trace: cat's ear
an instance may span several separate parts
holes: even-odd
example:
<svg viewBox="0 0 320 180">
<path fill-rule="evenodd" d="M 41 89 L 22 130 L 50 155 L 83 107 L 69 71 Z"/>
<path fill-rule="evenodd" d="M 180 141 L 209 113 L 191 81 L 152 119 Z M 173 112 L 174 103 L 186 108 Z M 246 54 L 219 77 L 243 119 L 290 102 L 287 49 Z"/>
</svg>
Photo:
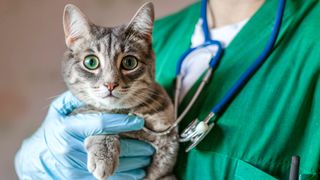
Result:
<svg viewBox="0 0 320 180">
<path fill-rule="evenodd" d="M 74 5 L 70 4 L 67 4 L 64 9 L 63 20 L 63 26 L 65 35 L 65 39 L 67 47 L 71 48 L 77 40 L 86 39 L 90 37 L 90 23 L 86 16 L 81 12 L 79 8 Z"/>
<path fill-rule="evenodd" d="M 150 40 L 151 40 L 153 27 L 154 21 L 154 8 L 153 4 L 154 3 L 148 2 L 144 4 L 143 4 L 131 20 L 127 27 L 127 29 L 131 31 L 135 31 L 142 35 L 146 38 Z"/>
</svg>

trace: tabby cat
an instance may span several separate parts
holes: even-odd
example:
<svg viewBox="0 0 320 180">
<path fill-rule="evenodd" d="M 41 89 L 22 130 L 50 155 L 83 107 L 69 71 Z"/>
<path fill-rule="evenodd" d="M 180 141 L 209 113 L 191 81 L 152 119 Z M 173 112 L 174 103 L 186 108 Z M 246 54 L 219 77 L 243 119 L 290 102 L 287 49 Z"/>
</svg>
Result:
<svg viewBox="0 0 320 180">
<path fill-rule="evenodd" d="M 154 20 L 154 12 L 152 3 L 145 3 L 138 11 L 132 19 L 129 24 L 115 27 L 104 27 L 93 24 L 76 6 L 70 4 L 65 7 L 63 19 L 63 23 L 67 48 L 63 63 L 63 71 L 64 79 L 70 91 L 80 100 L 84 102 L 87 106 L 73 112 L 73 114 L 98 112 L 132 114 L 142 117 L 145 121 L 145 127 L 154 131 L 163 131 L 169 128 L 175 121 L 172 102 L 163 88 L 155 82 L 154 78 L 155 70 L 155 56 L 152 47 L 152 32 Z M 173 128 L 170 132 L 164 135 L 156 135 L 144 130 L 121 134 L 119 135 L 122 137 L 138 139 L 151 143 L 156 149 L 151 165 L 148 168 L 145 179 L 175 179 L 172 170 L 175 163 L 178 147 L 178 141 L 177 128 Z M 105 179 L 113 174 L 118 164 L 120 151 L 118 135 L 101 135 L 88 137 L 85 141 L 85 146 L 88 153 L 88 159 L 87 168 L 98 179 Z"/>
</svg>

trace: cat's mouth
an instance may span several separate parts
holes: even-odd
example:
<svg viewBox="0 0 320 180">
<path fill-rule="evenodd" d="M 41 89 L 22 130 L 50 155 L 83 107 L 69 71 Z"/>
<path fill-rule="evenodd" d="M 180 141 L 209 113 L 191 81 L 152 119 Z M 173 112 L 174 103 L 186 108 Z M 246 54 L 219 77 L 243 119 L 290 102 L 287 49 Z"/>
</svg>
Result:
<svg viewBox="0 0 320 180">
<path fill-rule="evenodd" d="M 98 98 L 103 99 L 111 99 L 109 100 L 113 99 L 116 100 L 114 99 L 119 99 L 121 97 L 121 93 L 120 95 L 117 91 L 107 91 L 106 88 L 102 87 L 100 88 L 94 88 L 92 94 Z"/>
<path fill-rule="evenodd" d="M 113 98 L 118 99 L 120 98 L 111 93 L 108 94 L 101 98 L 104 98 L 102 99 Z"/>
</svg>

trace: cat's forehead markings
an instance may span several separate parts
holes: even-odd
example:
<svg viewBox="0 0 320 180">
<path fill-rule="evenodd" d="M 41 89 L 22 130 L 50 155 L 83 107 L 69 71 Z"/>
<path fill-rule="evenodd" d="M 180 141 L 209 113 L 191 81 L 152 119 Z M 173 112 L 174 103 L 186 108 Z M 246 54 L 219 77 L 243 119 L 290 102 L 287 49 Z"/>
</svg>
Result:
<svg viewBox="0 0 320 180">
<path fill-rule="evenodd" d="M 106 37 L 107 44 L 106 42 L 107 46 L 107 53 L 109 56 L 110 58 L 111 56 L 112 51 L 111 53 L 112 49 L 113 39 L 113 36 L 111 32 L 108 36 L 109 37 Z"/>
<path fill-rule="evenodd" d="M 95 51 L 93 49 L 89 48 L 88 47 L 85 51 L 85 52 L 90 53 L 95 53 Z"/>
<path fill-rule="evenodd" d="M 96 47 L 98 52 L 102 51 L 101 50 L 101 46 L 100 43 L 97 43 Z"/>
</svg>

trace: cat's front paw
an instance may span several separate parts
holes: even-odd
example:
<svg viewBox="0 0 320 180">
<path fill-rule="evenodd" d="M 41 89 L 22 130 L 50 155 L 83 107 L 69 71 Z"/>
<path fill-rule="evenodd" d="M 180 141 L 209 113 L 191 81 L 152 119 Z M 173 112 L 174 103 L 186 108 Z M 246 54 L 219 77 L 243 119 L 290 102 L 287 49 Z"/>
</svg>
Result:
<svg viewBox="0 0 320 180">
<path fill-rule="evenodd" d="M 108 158 L 108 154 L 105 149 L 103 153 L 103 151 L 99 151 L 95 152 L 94 151 L 90 152 L 88 152 L 88 160 L 87 167 L 90 173 L 91 172 L 93 174 L 96 179 L 103 180 L 107 179 L 107 178 L 113 174 L 115 170 L 118 165 L 118 159 L 115 155 L 113 158 Z"/>
<path fill-rule="evenodd" d="M 120 145 L 119 141 L 118 136 L 106 135 L 100 135 L 98 136 L 92 136 L 87 138 L 85 142 L 85 148 L 86 146 L 88 156 L 87 160 L 87 167 L 90 173 L 91 172 L 94 176 L 94 177 L 100 180 L 104 180 L 113 174 L 119 163 Z"/>
</svg>

